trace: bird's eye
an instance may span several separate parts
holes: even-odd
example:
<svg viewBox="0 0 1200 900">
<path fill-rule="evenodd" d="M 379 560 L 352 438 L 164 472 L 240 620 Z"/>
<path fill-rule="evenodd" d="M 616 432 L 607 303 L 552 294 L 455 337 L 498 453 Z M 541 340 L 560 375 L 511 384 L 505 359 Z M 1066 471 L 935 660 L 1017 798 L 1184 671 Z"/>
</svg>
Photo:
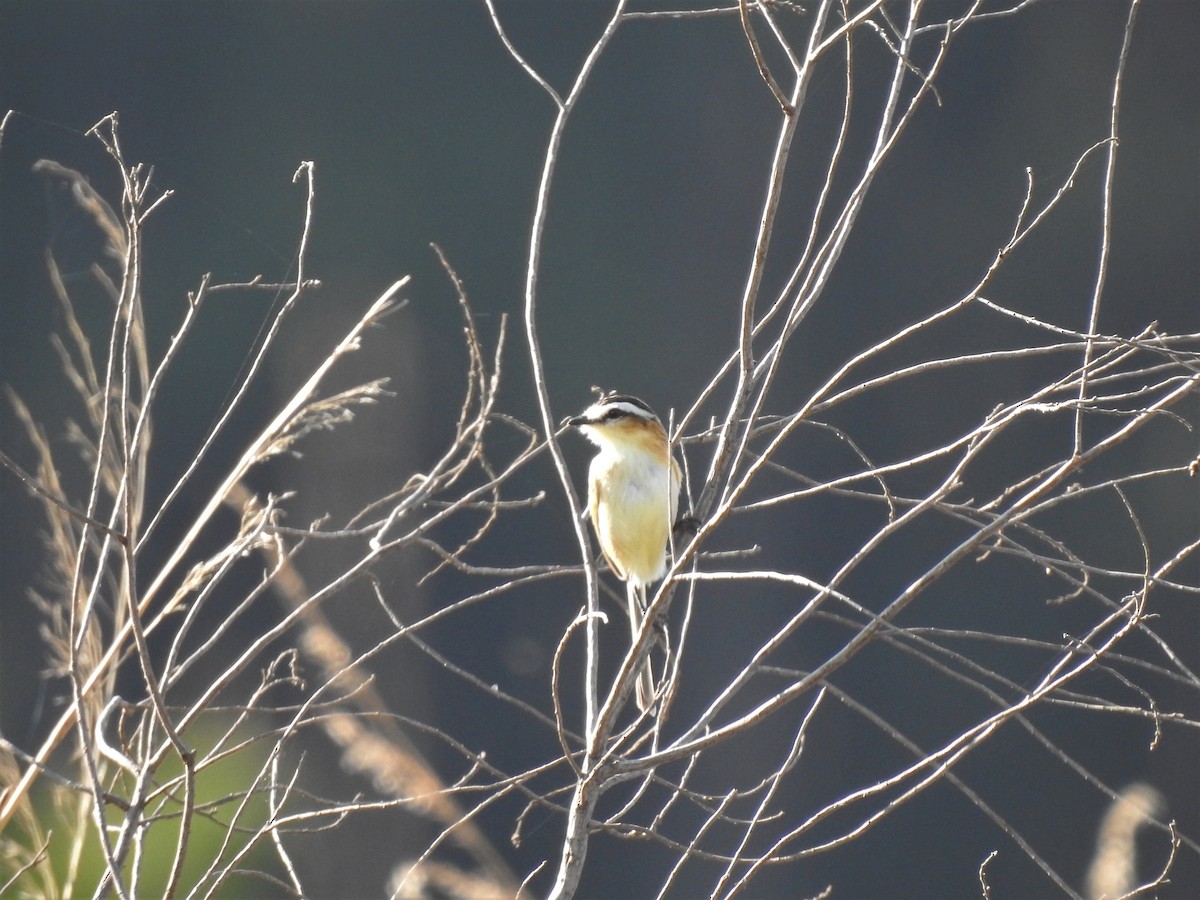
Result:
<svg viewBox="0 0 1200 900">
<path fill-rule="evenodd" d="M 618 408 L 612 408 L 607 411 L 603 417 L 604 421 L 614 421 L 629 415 L 625 410 Z"/>
</svg>

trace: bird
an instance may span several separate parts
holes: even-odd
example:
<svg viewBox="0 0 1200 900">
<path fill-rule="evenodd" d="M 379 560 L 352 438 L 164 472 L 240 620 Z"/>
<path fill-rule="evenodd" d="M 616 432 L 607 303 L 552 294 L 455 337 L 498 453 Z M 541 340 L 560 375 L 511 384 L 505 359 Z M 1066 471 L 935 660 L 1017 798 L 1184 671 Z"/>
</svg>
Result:
<svg viewBox="0 0 1200 900">
<path fill-rule="evenodd" d="M 636 641 L 646 609 L 646 588 L 666 573 L 668 543 L 677 510 L 682 477 L 680 466 L 670 451 L 666 431 L 657 416 L 645 402 L 633 396 L 611 392 L 602 394 L 579 415 L 567 419 L 567 424 L 579 430 L 598 449 L 589 466 L 588 491 L 588 513 L 604 557 L 612 571 L 625 582 L 632 638 Z M 636 681 L 636 701 L 642 713 L 652 712 L 655 698 L 655 685 L 648 657 Z"/>
</svg>

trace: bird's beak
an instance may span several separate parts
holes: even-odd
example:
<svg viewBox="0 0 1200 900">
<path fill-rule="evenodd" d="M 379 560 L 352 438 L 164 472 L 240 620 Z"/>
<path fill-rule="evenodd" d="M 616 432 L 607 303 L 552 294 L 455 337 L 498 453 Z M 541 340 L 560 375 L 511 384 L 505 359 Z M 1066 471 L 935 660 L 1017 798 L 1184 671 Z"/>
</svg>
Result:
<svg viewBox="0 0 1200 900">
<path fill-rule="evenodd" d="M 578 428 L 588 423 L 589 420 L 583 416 L 572 416 L 563 420 L 564 425 Z"/>
</svg>

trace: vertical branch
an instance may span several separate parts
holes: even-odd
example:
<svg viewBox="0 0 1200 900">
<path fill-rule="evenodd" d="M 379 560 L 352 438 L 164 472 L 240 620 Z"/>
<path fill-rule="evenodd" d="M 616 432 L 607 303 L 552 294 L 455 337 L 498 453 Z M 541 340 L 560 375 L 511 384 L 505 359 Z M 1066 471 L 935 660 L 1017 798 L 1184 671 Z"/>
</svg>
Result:
<svg viewBox="0 0 1200 900">
<path fill-rule="evenodd" d="M 717 443 L 702 490 L 696 504 L 697 515 L 703 520 L 717 498 L 718 491 L 725 492 L 725 474 L 733 462 L 733 443 L 738 435 L 746 406 L 750 400 L 754 367 L 753 332 L 755 321 L 755 307 L 766 263 L 767 252 L 773 233 L 792 142 L 799 122 L 799 115 L 815 61 L 813 48 L 817 45 L 831 4 L 830 0 L 823 0 L 815 16 L 803 65 L 795 75 L 795 83 L 786 103 L 782 108 L 783 115 L 768 176 L 768 184 L 755 239 L 755 245 L 741 300 L 737 350 L 738 370 L 734 395 L 718 434 Z"/>
<path fill-rule="evenodd" d="M 586 772 L 591 756 L 591 739 L 597 717 L 597 689 L 599 673 L 597 612 L 598 587 L 586 527 L 556 435 L 558 429 L 551 412 L 544 364 L 536 323 L 537 291 L 541 250 L 554 172 L 567 122 L 596 64 L 620 23 L 627 0 L 619 0 L 603 32 L 593 45 L 579 71 L 567 97 L 563 101 L 515 50 L 500 26 L 491 0 L 487 0 L 494 24 L 511 55 L 555 99 L 557 111 L 548 141 L 536 195 L 534 216 L 531 224 L 524 293 L 524 321 L 537 400 L 543 428 L 555 467 L 571 509 L 571 517 L 581 556 L 585 561 L 586 588 L 588 597 L 587 638 L 587 670 L 585 674 L 585 704 L 589 749 L 583 764 Z"/>
<path fill-rule="evenodd" d="M 1074 437 L 1073 452 L 1077 455 L 1082 452 L 1084 407 L 1089 385 L 1089 371 L 1094 350 L 1094 342 L 1098 327 L 1100 305 L 1107 274 L 1111 243 L 1112 197 L 1117 153 L 1119 142 L 1118 117 L 1123 76 L 1131 43 L 1134 23 L 1140 0 L 1131 0 L 1113 84 L 1110 112 L 1110 131 L 1107 145 L 1105 172 L 1102 200 L 1102 216 L 1099 261 L 1091 299 L 1084 352 L 1084 363 L 1078 394 L 1079 404 L 1074 415 Z"/>
<path fill-rule="evenodd" d="M 81 738 L 85 743 L 91 740 L 79 704 L 102 680 L 114 678 L 114 662 L 125 649 L 125 643 L 132 635 L 128 619 L 116 631 L 105 652 L 88 673 L 77 671 L 76 703 L 63 712 L 46 737 L 34 758 L 35 763 L 27 767 L 0 806 L 0 831 L 4 828 L 55 749 L 77 723 L 81 726 Z M 192 517 L 192 525 L 184 538 L 179 541 L 148 587 L 137 600 L 137 610 L 143 615 L 162 587 L 190 549 L 195 539 L 221 505 L 225 496 L 257 457 L 256 453 L 273 440 L 277 429 L 291 417 L 307 399 L 307 395 L 295 397 L 246 453 L 200 512 Z M 230 403 L 218 424 L 141 536 L 141 543 L 145 542 L 167 506 L 196 467 L 222 425 L 232 415 L 279 329 L 282 317 L 296 301 L 305 286 L 305 257 L 314 208 L 314 193 L 311 163 L 297 169 L 294 180 L 299 180 L 302 173 L 307 173 L 307 195 L 304 226 L 299 245 L 297 266 L 298 276 L 292 292 L 274 322 L 237 394 Z M 110 339 L 109 364 L 105 379 L 104 403 L 111 397 L 122 315 L 117 313 Z M 100 574 L 111 551 L 107 535 L 99 548 L 96 564 L 97 575 L 91 584 L 85 615 L 92 609 L 102 583 Z M 89 529 L 85 524 L 76 561 L 76 574 L 70 594 L 78 596 L 83 582 L 82 572 Z M 97 518 L 102 468 L 98 461 L 85 514 L 90 518 Z M 97 453 L 101 453 L 107 440 L 109 415 L 101 417 Z M 118 502 L 109 525 L 110 529 L 116 530 L 121 506 Z M 376 304 L 384 304 L 403 282 L 394 285 Z M 159 618 L 172 612 L 169 605 L 158 613 Z M 76 642 L 82 641 L 84 628 L 80 624 Z M 121 248 L 123 257 L 128 255 L 127 240 Z"/>
</svg>

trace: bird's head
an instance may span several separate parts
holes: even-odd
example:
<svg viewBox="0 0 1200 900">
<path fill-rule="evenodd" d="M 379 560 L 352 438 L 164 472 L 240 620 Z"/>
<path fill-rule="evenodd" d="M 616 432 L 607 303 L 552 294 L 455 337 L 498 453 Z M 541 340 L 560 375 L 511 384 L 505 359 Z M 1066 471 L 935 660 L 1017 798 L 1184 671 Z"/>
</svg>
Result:
<svg viewBox="0 0 1200 900">
<path fill-rule="evenodd" d="M 601 396 L 581 413 L 566 420 L 566 424 L 577 428 L 596 445 L 602 448 L 608 447 L 641 446 L 665 451 L 665 431 L 659 419 L 645 402 L 633 396 L 614 393 L 609 393 Z"/>
</svg>

